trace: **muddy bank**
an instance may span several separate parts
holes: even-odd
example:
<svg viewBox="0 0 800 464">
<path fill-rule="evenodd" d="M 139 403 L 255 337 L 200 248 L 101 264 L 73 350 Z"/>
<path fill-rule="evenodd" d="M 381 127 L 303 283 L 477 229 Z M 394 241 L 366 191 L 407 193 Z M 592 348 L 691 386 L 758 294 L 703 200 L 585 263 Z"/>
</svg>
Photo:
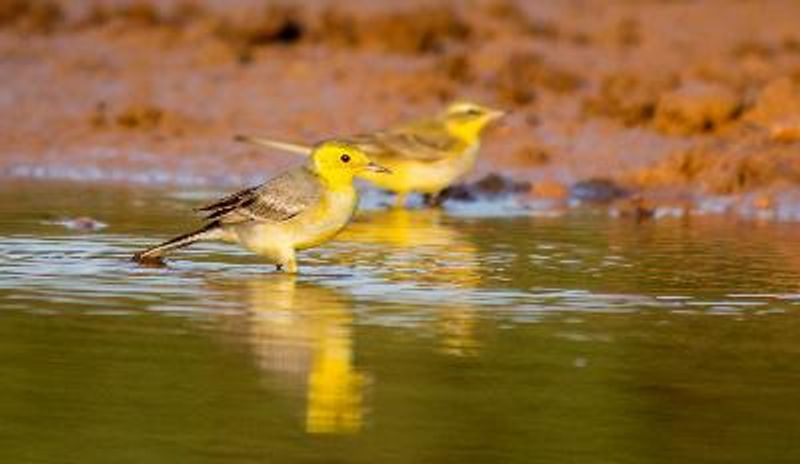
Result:
<svg viewBox="0 0 800 464">
<path fill-rule="evenodd" d="M 502 0 L 378 4 L 361 0 L 304 2 L 122 1 L 80 2 L 1 0 L 0 9 L 0 71 L 4 77 L 0 100 L 0 172 L 3 176 L 99 179 L 153 183 L 237 184 L 254 181 L 297 160 L 291 156 L 267 152 L 232 142 L 235 133 L 278 134 L 300 141 L 312 141 L 342 133 L 359 132 L 430 113 L 454 98 L 471 98 L 513 111 L 502 126 L 488 132 L 481 160 L 472 182 L 493 171 L 508 177 L 516 195 L 533 203 L 572 204 L 585 202 L 586 186 L 610 185 L 624 194 L 608 199 L 619 212 L 692 210 L 732 212 L 760 217 L 798 218 L 800 130 L 800 3 L 791 1 L 621 2 L 517 2 Z"/>
</svg>

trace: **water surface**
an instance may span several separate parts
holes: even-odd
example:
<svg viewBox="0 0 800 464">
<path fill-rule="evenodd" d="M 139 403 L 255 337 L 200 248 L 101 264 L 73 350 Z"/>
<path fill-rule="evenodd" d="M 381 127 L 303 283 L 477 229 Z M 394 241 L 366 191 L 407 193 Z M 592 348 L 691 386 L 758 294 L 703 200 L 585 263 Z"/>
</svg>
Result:
<svg viewBox="0 0 800 464">
<path fill-rule="evenodd" d="M 800 459 L 799 329 L 800 227 L 790 224 L 746 222 L 700 217 L 639 223 L 585 210 L 547 218 L 525 210 L 493 215 L 500 205 L 421 211 L 385 211 L 374 200 L 337 242 L 301 254 L 299 277 L 280 275 L 248 253 L 228 245 L 206 244 L 176 254 L 167 268 L 138 267 L 127 260 L 134 251 L 198 224 L 190 208 L 218 192 L 124 189 L 88 185 L 4 183 L 0 195 L 0 462 L 65 463 L 461 462 L 553 463 L 796 462 Z M 87 215 L 108 225 L 97 230 L 73 230 L 63 220 Z"/>
</svg>

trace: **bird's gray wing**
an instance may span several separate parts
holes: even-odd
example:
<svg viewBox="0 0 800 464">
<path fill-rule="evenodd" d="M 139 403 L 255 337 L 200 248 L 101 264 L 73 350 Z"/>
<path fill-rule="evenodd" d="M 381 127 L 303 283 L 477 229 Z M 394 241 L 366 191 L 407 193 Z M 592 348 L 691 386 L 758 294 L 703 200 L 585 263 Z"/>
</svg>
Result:
<svg viewBox="0 0 800 464">
<path fill-rule="evenodd" d="M 440 124 L 428 123 L 403 127 L 360 135 L 349 138 L 352 142 L 356 144 L 377 162 L 396 160 L 411 160 L 427 162 L 433 162 L 448 158 L 463 150 L 463 142 L 447 133 Z"/>
<path fill-rule="evenodd" d="M 316 175 L 307 168 L 303 166 L 288 171 L 258 186 L 246 189 L 223 198 L 198 210 L 207 212 L 206 220 L 217 220 L 224 224 L 233 224 L 251 221 L 262 222 L 280 222 L 288 220 L 298 215 L 320 200 L 322 193 L 321 186 Z"/>
</svg>

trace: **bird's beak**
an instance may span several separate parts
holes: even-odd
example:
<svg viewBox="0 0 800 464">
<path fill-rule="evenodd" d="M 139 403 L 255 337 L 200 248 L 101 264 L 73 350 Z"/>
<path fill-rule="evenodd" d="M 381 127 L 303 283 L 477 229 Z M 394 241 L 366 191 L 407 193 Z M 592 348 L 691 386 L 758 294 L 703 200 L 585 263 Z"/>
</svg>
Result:
<svg viewBox="0 0 800 464">
<path fill-rule="evenodd" d="M 391 174 L 392 172 L 391 170 L 385 167 L 379 165 L 373 162 L 369 162 L 366 167 L 366 170 L 371 172 L 382 173 Z"/>
<path fill-rule="evenodd" d="M 499 119 L 508 114 L 508 112 L 507 111 L 499 110 L 489 110 L 488 113 L 489 120 L 492 121 Z"/>
</svg>

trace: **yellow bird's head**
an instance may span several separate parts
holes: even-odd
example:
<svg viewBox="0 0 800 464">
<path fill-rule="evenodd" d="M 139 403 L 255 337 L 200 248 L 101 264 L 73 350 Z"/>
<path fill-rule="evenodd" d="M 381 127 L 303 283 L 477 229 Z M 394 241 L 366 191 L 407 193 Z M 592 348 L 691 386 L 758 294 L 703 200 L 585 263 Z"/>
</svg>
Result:
<svg viewBox="0 0 800 464">
<path fill-rule="evenodd" d="M 354 176 L 367 172 L 389 173 L 390 170 L 371 161 L 364 151 L 352 144 L 336 140 L 328 140 L 315 146 L 311 155 L 311 163 L 316 172 L 335 186 L 352 183 Z"/>
<path fill-rule="evenodd" d="M 476 142 L 484 128 L 493 121 L 503 116 L 505 112 L 476 104 L 471 102 L 462 101 L 453 103 L 448 106 L 441 116 L 448 131 L 453 135 L 469 143 Z"/>
</svg>

